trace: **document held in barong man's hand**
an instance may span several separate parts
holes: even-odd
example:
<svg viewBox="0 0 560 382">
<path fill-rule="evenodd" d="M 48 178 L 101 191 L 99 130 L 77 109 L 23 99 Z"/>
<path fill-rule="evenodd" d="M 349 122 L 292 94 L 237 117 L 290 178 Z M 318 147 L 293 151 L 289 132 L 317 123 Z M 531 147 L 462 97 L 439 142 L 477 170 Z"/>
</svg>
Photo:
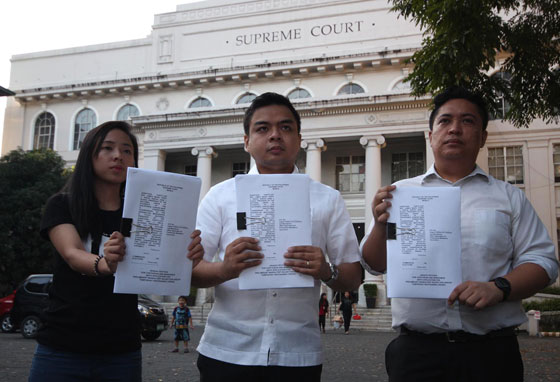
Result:
<svg viewBox="0 0 560 382">
<path fill-rule="evenodd" d="M 235 179 L 237 204 L 237 227 L 240 237 L 252 237 L 258 239 L 264 256 L 260 265 L 246 269 L 239 275 L 239 289 L 255 289 L 309 287 L 314 286 L 314 281 L 311 276 L 298 273 L 284 265 L 285 260 L 284 255 L 289 247 L 294 246 L 311 245 L 310 179 L 307 175 L 299 174 L 265 174 L 261 175 L 237 175 Z"/>
</svg>

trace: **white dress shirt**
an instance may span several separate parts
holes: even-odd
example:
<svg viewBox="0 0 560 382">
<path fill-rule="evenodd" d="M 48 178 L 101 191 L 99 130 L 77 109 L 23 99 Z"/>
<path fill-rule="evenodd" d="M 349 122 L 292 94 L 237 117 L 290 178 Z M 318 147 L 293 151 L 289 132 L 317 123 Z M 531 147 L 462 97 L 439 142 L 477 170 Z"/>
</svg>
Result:
<svg viewBox="0 0 560 382">
<path fill-rule="evenodd" d="M 424 175 L 395 182 L 396 187 L 414 186 L 435 187 L 461 187 L 461 264 L 463 281 L 478 281 L 485 282 L 505 275 L 520 265 L 526 263 L 533 263 L 543 267 L 552 283 L 558 275 L 558 263 L 556 259 L 554 246 L 545 228 L 522 190 L 508 183 L 498 180 L 487 174 L 478 167 L 468 176 L 454 183 L 448 181 L 440 177 L 432 166 Z M 462 330 L 477 334 L 484 334 L 492 330 L 518 325 L 527 320 L 520 301 L 506 301 L 477 311 L 470 307 L 456 304 L 449 308 L 445 299 L 416 299 L 394 298 L 392 302 L 392 324 L 394 328 L 405 325 L 412 330 L 428 333 Z M 374 227 L 373 219 L 367 234 L 363 239 L 361 249 Z M 380 274 L 370 269 L 362 258 L 362 264 L 370 273 Z"/>
<path fill-rule="evenodd" d="M 322 364 L 321 338 L 318 323 L 318 304 L 321 281 L 315 280 L 314 287 L 255 290 L 239 290 L 237 277 L 215 287 L 215 302 L 208 318 L 205 330 L 197 350 L 205 356 L 225 362 L 243 365 L 312 366 Z M 332 188 L 315 181 L 311 181 L 310 192 L 312 227 L 312 245 L 321 248 L 333 264 L 360 262 L 359 247 L 351 221 L 340 193 Z M 240 236 L 236 223 L 236 197 L 235 180 L 232 178 L 212 187 L 202 201 L 198 211 L 197 228 L 201 230 L 202 245 L 205 251 L 204 260 L 211 262 L 218 252 L 219 261 L 223 261 L 226 246 Z M 255 166 L 248 174 L 259 174 Z"/>
</svg>

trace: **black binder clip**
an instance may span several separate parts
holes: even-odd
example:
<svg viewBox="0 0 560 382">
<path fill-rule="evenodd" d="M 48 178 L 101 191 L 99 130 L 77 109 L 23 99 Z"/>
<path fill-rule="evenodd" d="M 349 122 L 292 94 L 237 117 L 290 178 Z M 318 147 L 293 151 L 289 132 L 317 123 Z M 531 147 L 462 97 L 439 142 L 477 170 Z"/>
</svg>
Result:
<svg viewBox="0 0 560 382">
<path fill-rule="evenodd" d="M 414 228 L 405 228 L 397 227 L 396 223 L 390 223 L 388 222 L 386 226 L 387 234 L 387 240 L 395 240 L 397 239 L 397 235 L 415 235 L 416 233 L 416 229 Z M 402 231 L 399 233 L 397 233 L 397 229 L 398 230 Z"/>
<path fill-rule="evenodd" d="M 246 213 L 244 212 L 238 212 L 237 215 L 237 229 L 240 230 L 245 230 L 247 229 L 246 218 Z"/>
<path fill-rule="evenodd" d="M 265 224 L 266 222 L 266 218 L 262 217 L 247 217 L 245 212 L 238 212 L 237 215 L 237 229 L 240 230 L 245 230 L 247 229 L 247 225 L 258 224 Z M 246 221 L 250 221 L 249 223 Z"/>
<path fill-rule="evenodd" d="M 396 240 L 397 232 L 396 223 L 390 223 L 388 222 L 386 227 L 387 231 L 387 239 L 390 240 Z"/>
<path fill-rule="evenodd" d="M 134 224 L 132 218 L 122 218 L 121 223 L 121 228 L 120 232 L 122 233 L 124 237 L 130 237 L 132 232 L 133 233 L 138 232 L 146 233 L 150 234 L 153 233 L 153 227 L 151 226 L 142 226 Z M 139 228 L 135 231 L 132 231 L 132 226 Z"/>
<path fill-rule="evenodd" d="M 130 237 L 131 233 L 132 223 L 132 219 L 130 218 L 122 218 L 121 224 L 120 231 L 124 237 Z"/>
</svg>

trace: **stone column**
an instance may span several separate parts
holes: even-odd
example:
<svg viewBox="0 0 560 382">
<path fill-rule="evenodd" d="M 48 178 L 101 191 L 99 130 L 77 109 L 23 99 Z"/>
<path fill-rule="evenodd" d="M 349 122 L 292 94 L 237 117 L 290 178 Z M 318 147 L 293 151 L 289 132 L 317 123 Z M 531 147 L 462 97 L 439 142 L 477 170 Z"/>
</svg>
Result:
<svg viewBox="0 0 560 382">
<path fill-rule="evenodd" d="M 426 170 L 430 168 L 434 162 L 434 157 L 429 138 L 429 131 L 425 131 L 424 133 L 426 142 L 426 161 L 425 166 L 426 164 Z"/>
<path fill-rule="evenodd" d="M 144 155 L 143 168 L 151 170 L 165 171 L 166 152 L 162 150 L 157 149 L 153 150 L 149 150 L 145 148 L 143 153 Z"/>
<path fill-rule="evenodd" d="M 362 136 L 360 139 L 360 143 L 365 149 L 365 224 L 366 230 L 369 225 L 373 217 L 371 209 L 373 198 L 377 190 L 382 186 L 381 181 L 381 149 L 385 142 L 385 138 L 381 135 L 376 136 Z"/>
<path fill-rule="evenodd" d="M 197 177 L 201 178 L 202 182 L 201 186 L 200 201 L 205 195 L 208 191 L 211 185 L 212 162 L 211 164 L 212 158 L 217 157 L 217 154 L 212 147 L 208 146 L 203 147 L 196 147 L 191 150 L 192 155 L 197 156 Z"/>
<path fill-rule="evenodd" d="M 365 195 L 364 199 L 365 203 L 365 229 L 368 229 L 373 217 L 371 206 L 376 191 L 382 186 L 381 175 L 381 149 L 385 144 L 385 138 L 381 135 L 375 136 L 361 136 L 360 143 L 365 149 Z M 365 282 L 375 282 L 378 286 L 377 304 L 382 305 L 386 305 L 386 299 L 383 293 L 384 289 L 384 281 L 383 276 L 375 276 L 367 272 L 365 272 Z M 365 298 L 363 290 L 363 285 L 359 290 L 360 295 L 359 306 L 365 306 Z"/>
<path fill-rule="evenodd" d="M 306 149 L 306 172 L 310 177 L 312 179 L 316 181 L 321 182 L 321 152 L 327 150 L 323 140 L 319 138 L 315 140 L 302 140 L 301 144 L 301 148 Z"/>
<path fill-rule="evenodd" d="M 201 178 L 202 182 L 201 186 L 200 201 L 208 191 L 211 185 L 212 165 L 212 159 L 218 156 L 213 147 L 205 146 L 203 147 L 196 147 L 191 150 L 192 155 L 197 156 L 197 177 Z M 213 293 L 213 288 L 199 288 L 197 291 L 195 306 L 203 305 Z"/>
</svg>

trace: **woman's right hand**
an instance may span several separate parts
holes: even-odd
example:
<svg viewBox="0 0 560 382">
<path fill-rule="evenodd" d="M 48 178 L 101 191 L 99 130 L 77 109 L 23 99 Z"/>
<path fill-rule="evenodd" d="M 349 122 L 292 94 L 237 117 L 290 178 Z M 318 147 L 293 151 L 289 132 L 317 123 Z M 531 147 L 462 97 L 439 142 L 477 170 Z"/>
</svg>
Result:
<svg viewBox="0 0 560 382">
<path fill-rule="evenodd" d="M 111 235 L 108 241 L 104 245 L 104 257 L 107 267 L 108 271 L 104 272 L 104 270 L 100 269 L 101 274 L 114 274 L 117 269 L 118 263 L 123 260 L 126 252 L 126 246 L 125 242 L 124 237 L 121 232 L 115 231 Z"/>
</svg>

